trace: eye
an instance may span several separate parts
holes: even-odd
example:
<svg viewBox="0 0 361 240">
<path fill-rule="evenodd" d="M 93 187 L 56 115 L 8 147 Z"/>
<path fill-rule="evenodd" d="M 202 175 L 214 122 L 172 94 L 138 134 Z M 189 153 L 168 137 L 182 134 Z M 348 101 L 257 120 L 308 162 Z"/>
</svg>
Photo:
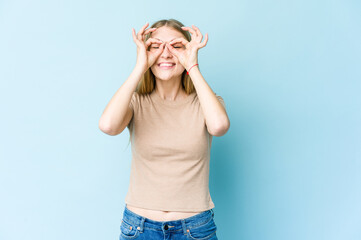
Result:
<svg viewBox="0 0 361 240">
<path fill-rule="evenodd" d="M 150 47 L 150 48 L 157 49 L 159 48 L 159 44 L 152 44 Z"/>
</svg>

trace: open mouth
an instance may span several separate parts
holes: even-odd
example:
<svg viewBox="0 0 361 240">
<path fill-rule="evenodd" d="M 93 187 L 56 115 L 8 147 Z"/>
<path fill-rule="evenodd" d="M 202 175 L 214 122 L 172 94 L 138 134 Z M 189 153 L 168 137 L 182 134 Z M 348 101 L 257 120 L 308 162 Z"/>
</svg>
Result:
<svg viewBox="0 0 361 240">
<path fill-rule="evenodd" d="M 162 63 L 158 64 L 158 67 L 162 69 L 169 69 L 174 68 L 176 64 L 174 63 Z"/>
</svg>

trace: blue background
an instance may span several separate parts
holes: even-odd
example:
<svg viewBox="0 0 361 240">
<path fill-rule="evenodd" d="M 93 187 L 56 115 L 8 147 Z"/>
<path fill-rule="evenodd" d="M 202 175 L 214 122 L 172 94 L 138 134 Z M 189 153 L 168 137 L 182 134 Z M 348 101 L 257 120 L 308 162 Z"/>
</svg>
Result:
<svg viewBox="0 0 361 240">
<path fill-rule="evenodd" d="M 195 23 L 203 34 L 209 33 L 208 45 L 199 51 L 199 61 L 202 74 L 215 92 L 224 98 L 231 123 L 230 131 L 222 137 L 214 137 L 211 155 L 210 190 L 214 203 L 218 239 L 277 240 L 361 239 L 361 83 L 361 5 L 359 1 L 343 0 L 321 1 L 302 0 L 292 1 L 190 1 L 80 1 L 68 0 L 48 1 L 2 0 L 0 4 L 0 102 L 1 106 L 0 179 L 0 240 L 118 239 L 129 179 L 131 156 L 128 130 L 117 136 L 106 135 L 98 129 L 98 121 L 107 103 L 131 72 L 136 62 L 136 47 L 132 39 L 131 28 L 140 29 L 147 21 L 151 24 L 161 18 L 176 18 L 188 26 Z"/>
</svg>

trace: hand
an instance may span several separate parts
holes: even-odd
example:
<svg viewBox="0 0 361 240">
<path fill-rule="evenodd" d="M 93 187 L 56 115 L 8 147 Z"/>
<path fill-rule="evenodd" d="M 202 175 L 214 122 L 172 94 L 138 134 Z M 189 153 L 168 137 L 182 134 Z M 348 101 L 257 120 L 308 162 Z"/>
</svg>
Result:
<svg viewBox="0 0 361 240">
<path fill-rule="evenodd" d="M 137 47 L 137 61 L 136 66 L 139 67 L 144 73 L 151 66 L 153 65 L 156 60 L 160 55 L 162 52 L 164 48 L 165 44 L 163 43 L 159 40 L 153 38 L 149 38 L 145 43 L 144 40 L 144 35 L 157 30 L 157 28 L 150 28 L 146 30 L 145 29 L 149 24 L 150 23 L 146 23 L 140 30 L 137 35 L 133 27 L 132 29 L 133 41 L 136 43 Z M 151 51 L 147 51 L 148 47 L 153 43 L 158 43 L 160 44 L 159 48 L 155 51 L 149 52 Z"/>
<path fill-rule="evenodd" d="M 182 38 L 177 38 L 171 41 L 167 46 L 171 53 L 177 57 L 179 61 L 185 68 L 188 71 L 190 67 L 194 66 L 193 65 L 198 63 L 198 50 L 203 47 L 206 46 L 208 39 L 208 32 L 205 36 L 205 40 L 201 43 L 203 36 L 200 31 L 196 26 L 192 25 L 193 28 L 187 27 L 182 27 L 182 29 L 190 32 L 191 34 L 191 40 L 189 43 L 186 39 Z M 178 43 L 182 43 L 185 47 L 185 49 L 183 49 L 179 50 L 173 47 L 173 45 Z"/>
</svg>

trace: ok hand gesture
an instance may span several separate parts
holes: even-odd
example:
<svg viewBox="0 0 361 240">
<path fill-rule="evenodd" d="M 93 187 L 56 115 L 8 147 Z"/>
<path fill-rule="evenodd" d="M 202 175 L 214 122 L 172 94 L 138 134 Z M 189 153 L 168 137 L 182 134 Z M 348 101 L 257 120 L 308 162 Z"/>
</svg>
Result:
<svg viewBox="0 0 361 240">
<path fill-rule="evenodd" d="M 149 38 L 145 43 L 144 40 L 145 35 L 158 29 L 156 28 L 150 28 L 146 30 L 145 29 L 149 24 L 150 23 L 146 23 L 140 30 L 137 35 L 133 27 L 132 29 L 133 41 L 136 43 L 137 47 L 137 60 L 136 67 L 138 67 L 144 72 L 151 66 L 153 65 L 156 60 L 162 52 L 164 48 L 165 44 L 158 40 L 153 38 Z M 158 43 L 160 44 L 159 48 L 155 51 L 147 51 L 148 47 L 154 43 Z"/>
<path fill-rule="evenodd" d="M 177 38 L 171 41 L 167 46 L 171 53 L 177 57 L 179 61 L 185 68 L 188 71 L 190 67 L 194 66 L 193 65 L 198 63 L 198 50 L 203 47 L 206 46 L 208 39 L 208 32 L 205 36 L 205 40 L 201 43 L 203 36 L 198 27 L 192 25 L 193 28 L 187 27 L 182 27 L 182 29 L 190 32 L 191 34 L 191 40 L 189 43 L 186 39 L 182 38 Z M 177 44 L 175 43 L 180 43 L 184 45 L 186 49 L 180 49 L 180 50 L 173 47 L 172 45 Z"/>
</svg>

